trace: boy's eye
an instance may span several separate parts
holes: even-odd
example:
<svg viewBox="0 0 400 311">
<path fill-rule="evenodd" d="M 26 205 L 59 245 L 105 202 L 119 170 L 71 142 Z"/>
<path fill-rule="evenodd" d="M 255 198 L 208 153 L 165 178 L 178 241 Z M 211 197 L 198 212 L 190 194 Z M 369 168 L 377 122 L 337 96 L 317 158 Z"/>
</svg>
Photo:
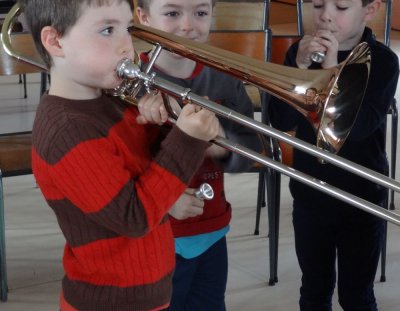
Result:
<svg viewBox="0 0 400 311">
<path fill-rule="evenodd" d="M 163 15 L 171 17 L 176 17 L 180 14 L 176 11 L 170 11 L 172 12 L 168 12 Z"/>
<path fill-rule="evenodd" d="M 102 30 L 101 33 L 102 34 L 108 36 L 112 34 L 114 29 L 114 27 L 110 27 L 112 26 L 108 27 Z"/>
<path fill-rule="evenodd" d="M 321 4 L 315 4 L 313 5 L 314 9 L 320 9 L 324 6 Z"/>
<path fill-rule="evenodd" d="M 198 11 L 197 13 L 196 11 L 196 16 L 202 17 L 207 16 L 210 14 L 206 11 Z"/>
<path fill-rule="evenodd" d="M 337 6 L 337 9 L 341 11 L 344 11 L 348 9 L 348 7 L 343 7 Z"/>
<path fill-rule="evenodd" d="M 134 32 L 133 31 L 134 26 L 135 25 L 131 24 L 127 27 L 127 32 L 130 33 Z"/>
</svg>

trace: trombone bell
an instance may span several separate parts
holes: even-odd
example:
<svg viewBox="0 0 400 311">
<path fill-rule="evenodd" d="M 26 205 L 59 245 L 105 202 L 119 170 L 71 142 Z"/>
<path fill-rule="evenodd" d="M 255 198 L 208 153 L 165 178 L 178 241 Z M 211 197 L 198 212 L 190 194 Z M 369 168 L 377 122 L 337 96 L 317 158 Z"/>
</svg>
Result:
<svg viewBox="0 0 400 311">
<path fill-rule="evenodd" d="M 333 153 L 337 153 L 345 141 L 352 127 L 360 107 L 368 80 L 371 56 L 369 47 L 366 43 L 362 43 L 356 47 L 345 61 L 333 68 L 320 70 L 311 70 L 292 68 L 270 63 L 263 62 L 221 49 L 206 45 L 145 26 L 136 24 L 130 28 L 131 35 L 175 53 L 235 76 L 242 80 L 254 85 L 283 100 L 296 109 L 309 120 L 317 135 L 317 146 Z M 306 94 L 309 89 L 317 90 L 316 94 L 311 96 Z"/>
</svg>

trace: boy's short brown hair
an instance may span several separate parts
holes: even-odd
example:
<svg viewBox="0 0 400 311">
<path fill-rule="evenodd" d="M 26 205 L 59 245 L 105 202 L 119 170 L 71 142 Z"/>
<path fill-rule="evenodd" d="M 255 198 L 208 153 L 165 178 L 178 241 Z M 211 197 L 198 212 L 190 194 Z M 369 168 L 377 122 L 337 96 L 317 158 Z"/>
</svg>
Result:
<svg viewBox="0 0 400 311">
<path fill-rule="evenodd" d="M 100 6 L 107 5 L 115 0 L 19 0 L 18 2 L 24 10 L 28 26 L 32 34 L 35 44 L 37 50 L 48 68 L 51 68 L 51 58 L 41 42 L 41 31 L 46 26 L 53 26 L 61 36 L 65 35 L 73 25 L 75 25 L 81 14 L 81 8 L 83 4 L 90 6 Z M 127 2 L 133 12 L 133 2 L 130 0 L 116 0 L 121 2 Z"/>
<path fill-rule="evenodd" d="M 146 10 L 150 9 L 149 8 L 150 2 L 153 0 L 137 0 L 137 6 Z M 215 4 L 217 0 L 212 0 L 211 3 L 212 1 L 212 6 L 215 6 Z"/>
<path fill-rule="evenodd" d="M 362 6 L 364 7 L 371 3 L 375 1 L 376 0 L 362 0 Z"/>
</svg>

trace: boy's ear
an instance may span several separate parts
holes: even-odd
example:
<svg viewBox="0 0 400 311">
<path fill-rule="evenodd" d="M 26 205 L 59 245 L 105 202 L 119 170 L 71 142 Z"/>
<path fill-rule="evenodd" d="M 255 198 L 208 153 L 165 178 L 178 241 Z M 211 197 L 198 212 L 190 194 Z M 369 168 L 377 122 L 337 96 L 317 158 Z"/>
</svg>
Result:
<svg viewBox="0 0 400 311">
<path fill-rule="evenodd" d="M 64 55 L 60 41 L 60 37 L 58 33 L 54 27 L 48 26 L 46 26 L 42 29 L 41 34 L 41 40 L 43 45 L 50 55 L 53 56 L 63 57 Z"/>
<path fill-rule="evenodd" d="M 142 24 L 147 26 L 149 25 L 148 18 L 149 20 L 149 16 L 148 11 L 140 7 L 137 7 L 136 12 L 138 18 L 141 25 Z"/>
<path fill-rule="evenodd" d="M 367 10 L 364 19 L 365 22 L 369 22 L 370 21 L 375 17 L 381 6 L 381 0 L 374 0 L 374 1 L 367 5 Z"/>
</svg>

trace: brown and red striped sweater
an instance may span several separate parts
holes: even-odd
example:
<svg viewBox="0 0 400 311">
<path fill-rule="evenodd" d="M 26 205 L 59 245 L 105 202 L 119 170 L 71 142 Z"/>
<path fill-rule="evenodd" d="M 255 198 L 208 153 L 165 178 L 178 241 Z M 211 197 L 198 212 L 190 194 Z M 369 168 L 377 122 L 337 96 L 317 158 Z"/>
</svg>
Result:
<svg viewBox="0 0 400 311">
<path fill-rule="evenodd" d="M 41 98 L 33 128 L 33 141 L 32 162 L 34 175 L 41 190 L 49 205 L 54 211 L 66 241 L 63 259 L 65 274 L 62 286 L 66 302 L 79 311 L 93 310 L 100 311 L 104 310 L 123 311 L 157 310 L 168 305 L 171 293 L 171 279 L 174 267 L 174 244 L 167 212 L 184 190 L 202 162 L 204 150 L 208 147 L 208 143 L 193 138 L 174 127 L 160 143 L 160 127 L 152 125 L 143 126 L 136 123 L 137 110 L 128 106 L 119 99 L 106 96 L 91 100 L 70 100 L 46 94 Z"/>
</svg>

